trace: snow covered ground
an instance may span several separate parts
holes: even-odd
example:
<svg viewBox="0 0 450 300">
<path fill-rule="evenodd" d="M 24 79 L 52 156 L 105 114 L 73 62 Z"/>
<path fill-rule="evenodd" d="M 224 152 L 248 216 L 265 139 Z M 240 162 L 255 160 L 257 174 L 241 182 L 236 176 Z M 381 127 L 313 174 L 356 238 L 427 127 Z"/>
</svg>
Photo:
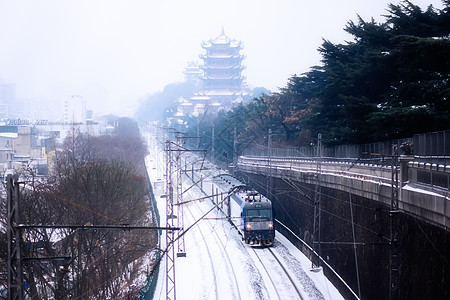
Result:
<svg viewBox="0 0 450 300">
<path fill-rule="evenodd" d="M 243 243 L 236 229 L 224 218 L 224 213 L 214 208 L 206 217 L 185 233 L 185 249 L 186 257 L 175 257 L 176 299 L 331 299 L 344 299 L 336 289 L 321 272 L 310 272 L 311 262 L 294 246 L 287 239 L 277 232 L 275 242 L 272 247 L 266 248 L 250 246 Z M 154 191 L 161 217 L 161 227 L 166 225 L 166 199 L 160 196 L 165 194 L 164 187 L 165 169 L 164 152 L 156 143 L 156 137 L 147 135 L 150 154 L 147 158 L 146 163 Z M 214 206 L 208 198 L 200 201 L 192 201 L 184 206 L 184 228 L 188 228 Z M 154 299 L 166 299 L 166 281 L 165 258 L 160 265 L 160 273 Z M 183 195 L 183 201 L 199 199 L 205 197 L 205 192 L 195 186 Z M 193 183 L 185 175 L 183 178 L 184 190 Z M 165 248 L 165 239 L 163 235 L 161 249 Z"/>
</svg>

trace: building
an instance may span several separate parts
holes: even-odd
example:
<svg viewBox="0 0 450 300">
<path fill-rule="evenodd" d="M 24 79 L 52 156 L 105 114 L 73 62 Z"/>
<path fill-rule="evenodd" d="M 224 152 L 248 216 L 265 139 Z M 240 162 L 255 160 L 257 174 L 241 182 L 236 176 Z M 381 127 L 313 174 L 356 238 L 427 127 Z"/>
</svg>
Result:
<svg viewBox="0 0 450 300">
<path fill-rule="evenodd" d="M 15 102 L 16 92 L 16 88 L 15 84 L 6 83 L 1 77 L 0 80 L 0 118 L 6 118 L 10 117 L 10 111 L 13 106 L 14 106 Z"/>
<path fill-rule="evenodd" d="M 86 103 L 83 97 L 79 95 L 71 95 L 64 101 L 63 114 L 63 119 L 64 123 L 71 124 L 78 124 L 82 123 L 82 124 L 86 123 L 87 116 Z"/>
<path fill-rule="evenodd" d="M 201 45 L 205 52 L 199 56 L 203 60 L 203 64 L 200 68 L 203 70 L 203 74 L 200 78 L 203 83 L 203 89 L 202 94 L 211 98 L 211 104 L 222 107 L 229 108 L 234 104 L 242 101 L 242 96 L 246 95 L 244 82 L 245 78 L 242 74 L 245 67 L 242 62 L 245 57 L 240 53 L 243 47 L 242 42 L 229 39 L 222 30 L 221 34 L 214 39 L 207 41 L 203 41 Z"/>
<path fill-rule="evenodd" d="M 0 175 L 8 169 L 13 169 L 17 172 L 27 167 L 38 167 L 39 164 L 47 164 L 40 160 L 44 154 L 44 149 L 37 141 L 37 135 L 32 126 L 28 125 L 0 125 Z"/>
<path fill-rule="evenodd" d="M 215 112 L 221 109 L 229 109 L 235 104 L 243 101 L 243 97 L 248 96 L 248 93 L 245 82 L 245 77 L 241 74 L 245 68 L 242 62 L 245 57 L 241 53 L 243 46 L 241 41 L 232 40 L 226 36 L 223 29 L 221 34 L 215 38 L 207 41 L 203 41 L 201 45 L 205 53 L 198 56 L 202 59 L 203 64 L 199 65 L 193 61 L 189 62 L 184 72 L 186 80 L 192 80 L 199 81 L 200 92 L 195 93 L 188 99 L 180 98 L 176 101 L 177 105 L 177 110 L 174 116 L 178 121 L 187 116 L 196 116 L 208 112 Z"/>
<path fill-rule="evenodd" d="M 198 63 L 194 61 L 190 61 L 186 67 L 185 68 L 184 75 L 185 73 L 185 80 L 190 81 L 200 81 L 200 78 L 203 73 L 201 69 L 200 68 Z"/>
<path fill-rule="evenodd" d="M 12 162 L 14 158 L 14 142 L 16 138 L 17 140 L 18 134 L 14 132 L 3 132 L 0 126 L 0 175 L 3 175 L 2 171 L 3 172 L 7 169 L 12 168 Z"/>
</svg>

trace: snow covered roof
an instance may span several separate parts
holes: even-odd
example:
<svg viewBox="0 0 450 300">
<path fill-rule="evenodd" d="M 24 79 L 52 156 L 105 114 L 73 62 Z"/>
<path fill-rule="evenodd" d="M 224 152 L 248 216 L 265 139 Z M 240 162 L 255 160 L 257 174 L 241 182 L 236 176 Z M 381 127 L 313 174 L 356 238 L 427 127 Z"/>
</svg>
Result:
<svg viewBox="0 0 450 300">
<path fill-rule="evenodd" d="M 237 65 L 222 65 L 224 66 L 217 65 L 211 66 L 212 65 L 207 65 L 200 67 L 204 70 L 210 69 L 219 69 L 223 70 L 230 69 L 241 69 L 246 68 L 242 65 L 241 64 Z"/>
<path fill-rule="evenodd" d="M 236 92 L 229 90 L 209 90 L 204 92 L 206 95 L 215 96 L 225 96 L 236 95 Z"/>
<path fill-rule="evenodd" d="M 241 46 L 241 42 L 240 41 L 232 40 L 226 36 L 224 32 L 224 28 L 222 28 L 222 30 L 221 34 L 214 39 L 210 39 L 209 41 L 203 41 L 202 43 L 202 47 L 204 48 L 208 48 L 217 45 L 229 45 L 229 47 L 239 47 Z"/>
<path fill-rule="evenodd" d="M 224 80 L 239 79 L 243 79 L 243 77 L 238 75 L 215 75 L 213 76 L 202 76 L 200 77 L 204 80 L 211 79 L 220 79 Z"/>
<path fill-rule="evenodd" d="M 239 58 L 244 58 L 244 56 L 239 54 L 213 54 L 207 53 L 209 54 L 202 54 L 198 56 L 203 59 L 212 58 L 222 59 Z"/>
<path fill-rule="evenodd" d="M 190 98 L 193 101 L 207 101 L 212 99 L 208 96 L 204 95 L 196 95 Z"/>
<path fill-rule="evenodd" d="M 185 73 L 192 73 L 196 74 L 197 73 L 201 73 L 201 71 L 198 63 L 192 61 L 187 64 L 189 65 L 185 67 Z"/>
<path fill-rule="evenodd" d="M 6 132 L 2 132 L 4 133 L 0 133 L 0 137 L 9 138 L 16 138 L 18 137 L 18 133 Z"/>
</svg>

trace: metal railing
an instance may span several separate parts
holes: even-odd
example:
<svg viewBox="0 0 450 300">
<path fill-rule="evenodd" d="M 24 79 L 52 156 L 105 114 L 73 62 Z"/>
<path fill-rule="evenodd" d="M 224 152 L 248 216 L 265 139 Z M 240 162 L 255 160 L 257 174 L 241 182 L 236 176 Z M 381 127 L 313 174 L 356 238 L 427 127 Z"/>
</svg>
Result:
<svg viewBox="0 0 450 300">
<path fill-rule="evenodd" d="M 421 134 L 417 134 L 410 138 L 365 144 L 351 145 L 338 145 L 323 148 L 322 157 L 325 159 L 350 162 L 358 160 L 362 162 L 376 164 L 384 164 L 390 161 L 389 157 L 392 153 L 393 145 L 400 149 L 403 143 L 411 143 L 413 148 L 413 153 L 415 160 L 433 163 L 450 164 L 450 130 L 440 131 Z M 301 158 L 313 158 L 317 156 L 317 146 L 308 146 L 309 147 L 273 148 L 264 147 L 244 149 L 242 155 L 249 156 L 292 157 Z"/>
</svg>

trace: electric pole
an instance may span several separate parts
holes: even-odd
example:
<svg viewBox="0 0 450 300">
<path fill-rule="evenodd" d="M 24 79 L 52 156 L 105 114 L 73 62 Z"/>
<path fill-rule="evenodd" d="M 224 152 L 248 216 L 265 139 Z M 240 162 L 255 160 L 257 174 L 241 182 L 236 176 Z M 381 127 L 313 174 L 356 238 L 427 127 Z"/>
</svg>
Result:
<svg viewBox="0 0 450 300">
<path fill-rule="evenodd" d="M 398 158 L 398 150 L 396 145 L 393 145 L 392 152 L 391 181 L 391 196 L 390 219 L 390 258 L 389 265 L 390 273 L 389 282 L 390 286 L 389 297 L 390 300 L 396 300 L 400 299 L 400 276 L 401 262 L 400 253 L 401 255 L 400 246 L 400 235 L 399 212 L 399 199 Z"/>
<path fill-rule="evenodd" d="M 233 147 L 233 175 L 235 174 L 235 170 L 237 165 L 237 158 L 238 160 L 237 153 L 237 128 L 235 125 L 234 130 Z"/>
<path fill-rule="evenodd" d="M 7 286 L 8 300 L 22 300 L 24 297 L 22 268 L 21 245 L 21 234 L 19 226 L 20 222 L 19 201 L 20 201 L 19 184 L 17 180 L 10 175 L 8 175 L 7 180 L 7 249 L 8 247 L 7 268 L 8 279 Z"/>
<path fill-rule="evenodd" d="M 268 166 L 268 175 L 266 183 L 266 189 L 267 197 L 270 198 L 271 192 L 272 183 L 271 168 L 271 153 L 272 135 L 272 130 L 270 129 L 268 130 L 267 147 Z"/>
<path fill-rule="evenodd" d="M 317 140 L 317 146 L 316 169 L 315 191 L 314 198 L 314 209 L 313 232 L 313 248 L 320 257 L 321 253 L 321 239 L 320 234 L 321 212 L 321 204 L 320 206 L 321 198 L 321 184 L 320 180 L 321 172 L 321 167 L 322 147 L 321 142 L 322 136 L 319 132 Z M 320 261 L 317 257 L 317 264 L 314 264 L 314 258 L 312 261 L 312 269 L 319 267 Z"/>
<path fill-rule="evenodd" d="M 173 230 L 168 230 L 166 233 L 166 247 L 167 251 L 166 256 L 166 299 L 171 300 L 176 300 L 175 279 L 175 263 L 174 246 L 175 234 Z M 174 227 L 174 223 L 173 196 L 172 171 L 173 166 L 172 159 L 172 145 L 170 140 L 166 140 L 166 147 L 165 151 L 166 157 L 166 227 Z"/>
<path fill-rule="evenodd" d="M 182 229 L 179 231 L 178 242 L 178 248 L 177 257 L 186 257 L 185 249 L 184 228 L 184 216 L 183 205 L 180 204 L 183 202 L 182 172 L 183 173 L 181 161 L 182 146 L 181 143 L 181 132 L 176 132 L 177 146 L 176 158 L 177 178 L 177 221 L 178 227 Z"/>
<path fill-rule="evenodd" d="M 211 157 L 211 161 L 214 166 L 215 162 L 215 127 L 213 122 L 212 129 L 212 140 L 211 155 L 212 153 Z"/>
</svg>

